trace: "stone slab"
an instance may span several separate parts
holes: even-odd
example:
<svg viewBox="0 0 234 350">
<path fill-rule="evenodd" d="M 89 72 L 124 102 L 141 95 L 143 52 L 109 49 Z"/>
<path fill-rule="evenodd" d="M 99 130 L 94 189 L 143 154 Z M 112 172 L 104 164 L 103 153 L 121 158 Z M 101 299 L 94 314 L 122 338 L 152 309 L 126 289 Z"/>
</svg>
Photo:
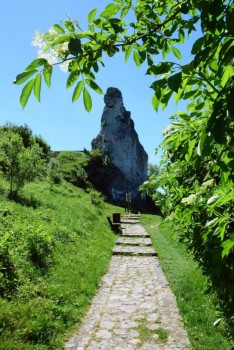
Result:
<svg viewBox="0 0 234 350">
<path fill-rule="evenodd" d="M 142 245 L 147 246 L 151 246 L 152 244 L 151 240 L 150 238 L 134 237 L 127 237 L 123 236 L 123 237 L 118 238 L 117 242 L 116 240 L 116 245 L 127 245 L 140 246 Z"/>
<path fill-rule="evenodd" d="M 155 251 L 152 247 L 132 246 L 115 246 L 112 251 L 113 255 L 132 255 L 132 256 L 136 255 L 143 256 L 141 255 L 153 256 L 157 256 L 157 255 Z"/>
<path fill-rule="evenodd" d="M 126 219 L 122 220 L 121 218 L 121 224 L 129 224 L 134 225 L 135 224 L 139 224 L 139 220 L 124 220 Z"/>
<path fill-rule="evenodd" d="M 150 238 L 150 235 L 146 233 L 137 233 L 123 232 L 122 236 L 124 237 L 135 238 Z"/>
</svg>

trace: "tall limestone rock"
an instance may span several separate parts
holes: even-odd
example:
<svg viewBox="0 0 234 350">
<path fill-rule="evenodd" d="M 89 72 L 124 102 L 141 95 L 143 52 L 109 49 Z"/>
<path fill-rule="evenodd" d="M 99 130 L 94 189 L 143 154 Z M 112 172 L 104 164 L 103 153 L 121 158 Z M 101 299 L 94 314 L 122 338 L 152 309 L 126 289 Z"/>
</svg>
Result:
<svg viewBox="0 0 234 350">
<path fill-rule="evenodd" d="M 108 191 L 113 201 L 116 202 L 123 203 L 126 198 L 126 193 L 131 193 L 132 204 L 141 201 L 139 193 L 139 185 L 143 183 L 147 178 L 147 169 L 148 157 L 144 149 L 140 143 L 138 136 L 134 128 L 134 123 L 131 117 L 131 113 L 124 108 L 121 91 L 112 87 L 108 88 L 104 98 L 105 105 L 101 120 L 101 130 L 97 137 L 92 142 L 92 149 L 100 149 L 103 155 L 108 157 L 110 161 L 114 166 L 114 173 L 111 178 L 108 185 Z"/>
</svg>

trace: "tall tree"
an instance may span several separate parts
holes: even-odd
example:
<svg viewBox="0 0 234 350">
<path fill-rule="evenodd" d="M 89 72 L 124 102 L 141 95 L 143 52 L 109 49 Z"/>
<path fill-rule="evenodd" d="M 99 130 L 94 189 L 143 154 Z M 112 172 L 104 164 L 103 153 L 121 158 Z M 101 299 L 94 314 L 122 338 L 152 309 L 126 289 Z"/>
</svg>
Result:
<svg viewBox="0 0 234 350">
<path fill-rule="evenodd" d="M 1 133 L 0 150 L 0 163 L 3 169 L 3 174 L 9 183 L 9 198 L 13 198 L 17 197 L 19 190 L 23 187 L 25 183 L 34 180 L 39 174 L 42 169 L 43 161 L 41 157 L 41 149 L 36 143 L 28 148 L 24 147 L 23 140 L 18 133 L 13 132 L 12 129 Z"/>
</svg>

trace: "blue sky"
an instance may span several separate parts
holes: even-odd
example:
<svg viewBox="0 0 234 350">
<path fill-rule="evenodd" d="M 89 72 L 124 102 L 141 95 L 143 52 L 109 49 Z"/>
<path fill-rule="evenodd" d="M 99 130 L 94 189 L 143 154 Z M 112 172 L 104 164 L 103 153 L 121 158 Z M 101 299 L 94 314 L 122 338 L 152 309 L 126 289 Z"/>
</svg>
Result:
<svg viewBox="0 0 234 350">
<path fill-rule="evenodd" d="M 37 49 L 31 45 L 33 35 L 37 29 L 44 33 L 54 24 L 59 22 L 69 16 L 77 20 L 84 26 L 89 11 L 97 6 L 100 11 L 110 2 L 106 0 L 33 0 L 8 0 L 1 3 L 1 17 L 0 27 L 2 51 L 0 58 L 0 125 L 9 122 L 19 125 L 27 124 L 32 130 L 34 134 L 41 135 L 51 146 L 52 150 L 77 150 L 90 149 L 92 140 L 100 130 L 101 117 L 104 106 L 103 96 L 92 92 L 93 108 L 90 113 L 86 113 L 81 100 L 72 104 L 71 100 L 73 89 L 67 90 L 65 86 L 67 75 L 58 69 L 55 70 L 51 88 L 42 87 L 41 104 L 32 97 L 23 111 L 20 105 L 19 100 L 22 86 L 13 85 L 14 78 L 19 73 L 35 58 Z M 149 87 L 154 78 L 145 75 L 145 67 L 137 68 L 132 61 L 124 64 L 124 58 L 121 54 L 112 58 L 106 58 L 104 69 L 100 70 L 97 76 L 97 82 L 104 92 L 111 86 L 116 87 L 122 91 L 125 108 L 131 112 L 140 141 L 148 154 L 150 163 L 155 164 L 159 163 L 159 156 L 154 156 L 154 151 L 161 141 L 163 129 L 170 123 L 169 116 L 178 110 L 185 109 L 183 104 L 176 106 L 172 101 L 164 111 L 155 112 L 151 105 L 151 101 L 153 92 Z M 192 44 L 191 39 L 182 51 L 183 54 L 187 55 Z"/>
</svg>

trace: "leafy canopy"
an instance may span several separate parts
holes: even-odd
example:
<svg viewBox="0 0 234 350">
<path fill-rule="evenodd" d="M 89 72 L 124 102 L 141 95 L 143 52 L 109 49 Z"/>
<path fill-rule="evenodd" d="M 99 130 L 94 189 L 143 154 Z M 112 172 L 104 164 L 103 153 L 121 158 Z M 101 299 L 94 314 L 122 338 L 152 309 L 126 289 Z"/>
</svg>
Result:
<svg viewBox="0 0 234 350">
<path fill-rule="evenodd" d="M 74 102 L 82 95 L 86 110 L 90 111 L 92 107 L 92 102 L 89 90 L 91 89 L 101 94 L 102 90 L 95 81 L 100 65 L 104 66 L 105 55 L 111 57 L 120 52 L 124 53 L 125 62 L 132 56 L 136 65 L 140 66 L 145 61 L 148 66 L 147 73 L 154 76 L 155 80 L 151 87 L 154 91 L 152 100 L 153 106 L 157 111 L 160 105 L 164 109 L 173 94 L 176 101 L 182 99 L 186 100 L 192 98 L 193 102 L 189 107 L 192 113 L 196 105 L 196 111 L 203 109 L 205 103 L 207 108 L 212 107 L 215 100 L 221 115 L 223 106 L 222 97 L 233 88 L 233 39 L 234 31 L 232 18 L 234 13 L 233 3 L 225 0 L 202 1 L 204 0 L 183 1 L 161 0 L 162 1 L 144 0 L 133 1 L 129 0 L 113 0 L 98 16 L 96 7 L 88 15 L 88 29 L 82 30 L 77 22 L 69 19 L 65 20 L 60 24 L 55 24 L 52 29 L 39 38 L 44 44 L 43 58 L 37 58 L 26 67 L 25 71 L 16 77 L 15 84 L 25 83 L 20 99 L 21 104 L 24 108 L 32 91 L 39 102 L 42 79 L 50 88 L 53 66 L 66 63 L 69 75 L 67 81 L 66 88 L 74 87 L 72 101 Z M 178 46 L 188 39 L 190 34 L 200 26 L 203 34 L 193 45 L 191 53 L 192 60 L 183 65 L 178 62 L 182 57 Z M 157 55 L 162 54 L 164 61 L 171 52 L 175 57 L 177 62 L 169 62 L 165 61 L 158 63 Z M 216 134 L 216 127 L 211 126 L 212 131 Z M 212 120 L 216 120 L 216 114 L 214 114 Z M 56 56 L 56 60 L 51 58 Z"/>
</svg>

